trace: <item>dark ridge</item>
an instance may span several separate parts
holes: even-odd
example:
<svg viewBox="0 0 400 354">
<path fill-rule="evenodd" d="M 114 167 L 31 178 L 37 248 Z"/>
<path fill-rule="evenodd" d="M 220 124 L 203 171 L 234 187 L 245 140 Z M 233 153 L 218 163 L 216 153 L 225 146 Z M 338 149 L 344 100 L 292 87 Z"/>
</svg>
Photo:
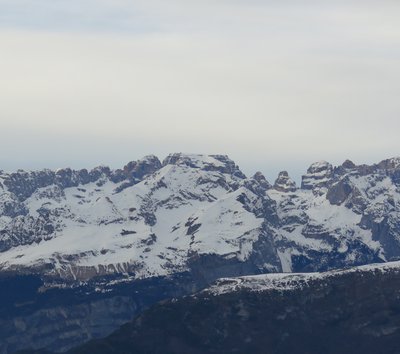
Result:
<svg viewBox="0 0 400 354">
<path fill-rule="evenodd" d="M 204 293 L 155 305 L 134 320 L 105 339 L 92 341 L 67 353 L 71 354 L 176 354 L 191 353 L 198 354 L 215 353 L 291 354 L 295 353 L 322 354 L 398 354 L 400 338 L 400 305 L 398 299 L 398 290 L 400 286 L 400 274 L 398 270 L 384 272 L 377 271 L 345 273 L 341 275 L 312 281 L 304 286 L 289 291 L 273 290 L 254 292 L 247 290 L 239 290 L 216 296 L 209 293 Z"/>
</svg>

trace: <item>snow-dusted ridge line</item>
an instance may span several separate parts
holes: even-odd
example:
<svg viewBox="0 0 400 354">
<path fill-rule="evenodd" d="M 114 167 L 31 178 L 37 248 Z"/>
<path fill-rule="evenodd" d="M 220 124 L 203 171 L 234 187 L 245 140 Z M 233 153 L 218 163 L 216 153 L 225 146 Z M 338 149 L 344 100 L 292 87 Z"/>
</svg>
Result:
<svg viewBox="0 0 400 354">
<path fill-rule="evenodd" d="M 373 264 L 355 267 L 348 269 L 328 271 L 326 272 L 300 273 L 283 273 L 267 274 L 229 278 L 222 278 L 217 280 L 214 285 L 204 290 L 202 293 L 207 294 L 216 295 L 216 296 L 238 291 L 244 290 L 252 292 L 260 292 L 272 290 L 287 291 L 301 289 L 309 286 L 316 281 L 322 281 L 331 278 L 340 277 L 346 274 L 357 273 L 365 273 L 378 272 L 382 273 L 394 271 L 400 272 L 400 261 L 378 264 Z"/>
<path fill-rule="evenodd" d="M 12 220 L 0 215 L 6 229 L 0 239 L 12 243 L 15 239 L 12 232 L 21 224 L 30 232 L 29 220 L 40 220 L 54 229 L 44 238 L 38 230 L 37 241 L 18 244 L 0 253 L 0 269 L 37 268 L 51 264 L 50 272 L 58 276 L 79 280 L 110 273 L 126 275 L 133 274 L 138 278 L 166 275 L 188 270 L 186 263 L 190 253 L 228 255 L 236 255 L 242 259 L 247 257 L 252 243 L 257 239 L 262 221 L 251 212 L 251 208 L 262 204 L 255 202 L 260 198 L 248 189 L 240 187 L 243 177 L 235 164 L 228 157 L 221 155 L 208 156 L 173 154 L 168 157 L 163 165 L 150 168 L 151 173 L 145 174 L 141 181 L 119 188 L 124 182 L 114 182 L 107 176 L 101 176 L 99 181 L 64 188 L 52 185 L 39 188 L 21 204 L 29 214 L 18 216 Z M 144 164 L 155 159 L 151 157 L 144 159 Z M 130 170 L 139 163 L 131 163 Z"/>
<path fill-rule="evenodd" d="M 99 167 L 90 171 L 65 169 L 54 171 L 46 170 L 30 173 L 22 171 L 10 174 L 0 174 L 0 270 L 44 270 L 48 274 L 78 281 L 109 274 L 133 276 L 137 279 L 190 271 L 193 259 L 208 258 L 211 270 L 217 263 L 222 269 L 227 265 L 237 268 L 228 275 L 253 274 L 272 272 L 300 272 L 319 271 L 400 259 L 400 159 L 390 159 L 371 166 L 357 166 L 350 161 L 336 167 L 323 161 L 312 164 L 303 179 L 302 188 L 297 188 L 286 172 L 281 172 L 274 185 L 268 182 L 260 172 L 248 179 L 233 161 L 223 155 L 170 154 L 162 163 L 154 155 L 129 163 L 122 169 L 113 171 L 106 167 Z M 225 274 L 217 273 L 214 279 Z"/>
</svg>

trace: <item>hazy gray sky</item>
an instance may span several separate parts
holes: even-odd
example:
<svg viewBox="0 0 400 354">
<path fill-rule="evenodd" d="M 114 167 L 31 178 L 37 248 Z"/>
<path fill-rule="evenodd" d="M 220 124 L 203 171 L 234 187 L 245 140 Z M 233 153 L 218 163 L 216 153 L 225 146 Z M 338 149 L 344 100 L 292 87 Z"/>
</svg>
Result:
<svg viewBox="0 0 400 354">
<path fill-rule="evenodd" d="M 0 0 L 0 169 L 56 167 L 92 167 L 100 163 L 118 167 L 129 161 L 151 153 L 163 157 L 170 152 L 223 153 L 232 157 L 248 175 L 260 168 L 271 181 L 280 169 L 286 168 L 297 178 L 312 161 L 324 159 L 338 165 L 348 157 L 358 163 L 368 163 L 400 154 L 399 130 L 400 126 L 400 1 L 336 0 L 211 0 Z"/>
</svg>

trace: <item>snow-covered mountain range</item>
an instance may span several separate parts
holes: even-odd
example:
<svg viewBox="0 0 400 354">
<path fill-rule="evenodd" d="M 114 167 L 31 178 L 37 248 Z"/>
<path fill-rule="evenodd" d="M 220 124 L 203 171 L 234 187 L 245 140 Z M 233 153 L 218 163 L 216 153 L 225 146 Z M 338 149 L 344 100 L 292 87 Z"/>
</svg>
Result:
<svg viewBox="0 0 400 354">
<path fill-rule="evenodd" d="M 143 278 L 186 271 L 190 268 L 190 261 L 204 255 L 218 256 L 221 261 L 248 263 L 261 273 L 268 272 L 315 271 L 382 261 L 400 259 L 400 159 L 389 159 L 372 166 L 356 166 L 349 161 L 335 168 L 327 162 L 318 162 L 310 166 L 303 178 L 301 187 L 297 188 L 286 172 L 281 172 L 272 186 L 260 172 L 248 179 L 227 156 L 213 156 L 172 154 L 161 163 L 154 155 L 130 163 L 121 170 L 113 171 L 106 167 L 99 167 L 89 172 L 85 170 L 75 171 L 68 169 L 51 171 L 0 173 L 0 266 L 2 270 L 37 271 L 71 280 L 86 280 L 99 275 L 114 273 Z"/>
<path fill-rule="evenodd" d="M 105 167 L 76 171 L 69 169 L 6 173 L 0 171 L 0 288 L 0 354 L 31 347 L 63 351 L 91 339 L 105 336 L 157 301 L 192 293 L 206 287 L 219 278 L 283 272 L 317 272 L 400 259 L 400 158 L 392 158 L 370 166 L 364 165 L 357 166 L 348 160 L 336 168 L 324 161 L 311 164 L 298 187 L 285 170 L 270 184 L 260 172 L 247 178 L 235 163 L 224 155 L 201 155 L 171 154 L 162 163 L 155 155 L 128 163 L 123 169 L 115 170 Z"/>
</svg>

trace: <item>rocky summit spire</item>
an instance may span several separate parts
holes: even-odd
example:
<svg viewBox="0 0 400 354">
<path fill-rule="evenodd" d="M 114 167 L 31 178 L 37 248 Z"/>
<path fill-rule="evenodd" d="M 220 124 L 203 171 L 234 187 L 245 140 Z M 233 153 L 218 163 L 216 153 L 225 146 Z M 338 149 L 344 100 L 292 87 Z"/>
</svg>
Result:
<svg viewBox="0 0 400 354">
<path fill-rule="evenodd" d="M 312 164 L 308 169 L 306 174 L 302 176 L 302 182 L 301 189 L 313 189 L 317 187 L 324 187 L 332 176 L 333 174 L 333 166 L 329 163 L 325 161 L 319 161 Z"/>
<path fill-rule="evenodd" d="M 264 175 L 259 171 L 254 174 L 253 179 L 257 181 L 260 185 L 260 186 L 266 190 L 270 189 L 272 188 L 271 184 L 267 181 Z"/>
<path fill-rule="evenodd" d="M 346 159 L 341 166 L 346 169 L 354 169 L 356 166 L 351 160 L 347 159 Z"/>
<path fill-rule="evenodd" d="M 278 176 L 274 184 L 274 189 L 278 191 L 285 192 L 293 192 L 297 190 L 296 184 L 289 176 L 287 171 L 281 171 Z"/>
<path fill-rule="evenodd" d="M 139 180 L 143 178 L 144 176 L 149 175 L 160 169 L 162 166 L 160 161 L 155 155 L 149 155 L 137 161 L 131 161 L 124 167 L 124 171 L 126 175 L 130 178 L 134 178 Z"/>
</svg>

